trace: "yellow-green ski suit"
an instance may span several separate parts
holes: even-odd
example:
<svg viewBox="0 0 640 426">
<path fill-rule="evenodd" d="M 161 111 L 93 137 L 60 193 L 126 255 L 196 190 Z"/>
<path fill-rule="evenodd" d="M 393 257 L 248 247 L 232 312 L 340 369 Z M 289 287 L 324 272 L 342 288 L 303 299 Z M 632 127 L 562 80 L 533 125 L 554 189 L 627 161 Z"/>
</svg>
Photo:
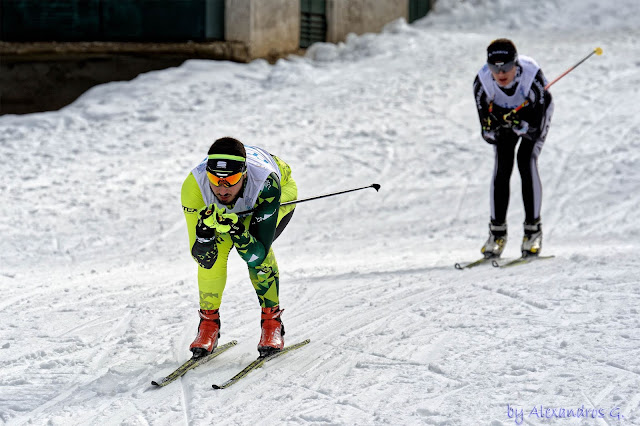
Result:
<svg viewBox="0 0 640 426">
<path fill-rule="evenodd" d="M 277 262 L 271 245 L 291 218 L 295 205 L 280 207 L 281 203 L 297 199 L 297 186 L 291 175 L 291 169 L 285 162 L 258 147 L 245 146 L 247 153 L 247 172 L 240 195 L 235 204 L 230 206 L 221 204 L 213 194 L 206 177 L 206 159 L 189 174 L 182 185 L 181 199 L 188 230 L 190 250 L 196 242 L 196 228 L 199 210 L 213 202 L 233 213 L 254 209 L 251 213 L 239 216 L 245 227 L 245 233 L 232 237 L 226 234 L 216 234 L 217 257 L 211 269 L 198 266 L 198 282 L 200 297 L 200 309 L 211 310 L 220 308 L 223 291 L 226 285 L 228 256 L 233 246 L 247 264 L 250 278 L 259 300 L 261 307 L 273 307 L 279 305 L 279 274 Z"/>
</svg>

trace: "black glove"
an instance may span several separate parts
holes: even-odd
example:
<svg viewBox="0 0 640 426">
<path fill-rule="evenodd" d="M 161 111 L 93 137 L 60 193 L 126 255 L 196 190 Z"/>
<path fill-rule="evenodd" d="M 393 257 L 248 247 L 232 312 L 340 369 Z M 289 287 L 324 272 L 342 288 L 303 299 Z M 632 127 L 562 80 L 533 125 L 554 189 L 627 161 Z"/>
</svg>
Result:
<svg viewBox="0 0 640 426">
<path fill-rule="evenodd" d="M 513 128 L 513 127 L 518 125 L 520 122 L 520 118 L 516 110 L 511 110 L 503 115 L 503 122 L 505 123 L 505 127 Z"/>
<path fill-rule="evenodd" d="M 487 143 L 495 145 L 499 142 L 503 135 L 504 128 L 499 126 L 494 128 L 491 128 L 484 126 L 482 128 L 482 137 Z"/>
<path fill-rule="evenodd" d="M 210 269 L 216 261 L 218 252 L 215 228 L 209 226 L 204 222 L 211 223 L 210 217 L 216 213 L 215 205 L 212 204 L 199 210 L 198 215 L 198 222 L 196 226 L 196 241 L 195 241 L 191 251 L 192 256 L 197 263 L 202 267 L 206 269 Z"/>
<path fill-rule="evenodd" d="M 504 115 L 505 126 L 511 129 L 516 135 L 520 136 L 524 136 L 528 133 L 529 125 L 527 121 L 521 120 L 517 112 L 511 111 Z"/>
<path fill-rule="evenodd" d="M 198 211 L 198 216 L 199 214 L 198 222 L 196 226 L 196 236 L 200 239 L 211 239 L 215 237 L 215 228 L 206 225 L 205 220 L 211 216 L 216 213 L 216 210 L 210 206 L 206 206 Z"/>
<path fill-rule="evenodd" d="M 497 144 L 501 137 L 501 133 L 505 127 L 509 127 L 505 122 L 505 121 L 499 118 L 493 112 L 489 112 L 487 116 L 482 121 L 482 136 L 485 141 L 491 144 Z"/>
<path fill-rule="evenodd" d="M 489 132 L 494 131 L 500 128 L 501 124 L 495 115 L 491 113 L 490 112 L 488 116 L 487 117 L 482 119 L 482 131 L 485 132 Z"/>
</svg>

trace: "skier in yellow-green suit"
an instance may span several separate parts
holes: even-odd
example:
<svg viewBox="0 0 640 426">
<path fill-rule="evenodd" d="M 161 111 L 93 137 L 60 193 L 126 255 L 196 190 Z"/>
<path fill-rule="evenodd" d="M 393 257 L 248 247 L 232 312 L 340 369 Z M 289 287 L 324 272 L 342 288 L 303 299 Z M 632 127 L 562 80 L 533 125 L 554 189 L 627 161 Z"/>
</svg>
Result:
<svg viewBox="0 0 640 426">
<path fill-rule="evenodd" d="M 297 186 L 291 175 L 290 167 L 277 157 L 258 147 L 244 145 L 236 139 L 226 137 L 216 140 L 210 147 L 207 158 L 193 170 L 184 181 L 181 192 L 181 198 L 187 225 L 192 256 L 198 264 L 199 310 L 200 320 L 197 337 L 189 347 L 195 357 L 204 356 L 212 352 L 217 345 L 220 332 L 220 320 L 219 311 L 222 295 L 226 284 L 228 256 L 233 246 L 247 264 L 250 278 L 262 308 L 261 324 L 262 330 L 258 349 L 261 355 L 280 350 L 284 347 L 284 330 L 279 303 L 279 272 L 272 245 L 293 216 L 294 205 L 280 207 L 281 203 L 297 200 Z"/>
</svg>

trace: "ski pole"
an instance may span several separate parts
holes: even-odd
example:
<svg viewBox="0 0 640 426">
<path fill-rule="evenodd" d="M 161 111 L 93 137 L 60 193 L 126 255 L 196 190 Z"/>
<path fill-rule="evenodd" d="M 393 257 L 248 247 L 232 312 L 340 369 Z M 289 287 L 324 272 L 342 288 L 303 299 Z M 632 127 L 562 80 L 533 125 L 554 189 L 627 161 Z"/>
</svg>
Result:
<svg viewBox="0 0 640 426">
<path fill-rule="evenodd" d="M 604 52 L 600 47 L 597 47 L 586 56 L 577 63 L 568 69 L 559 76 L 545 86 L 545 90 L 549 89 L 550 87 L 563 77 L 580 65 L 588 59 L 595 54 L 599 56 Z M 513 110 L 503 116 L 503 120 L 508 121 L 509 119 L 509 115 L 517 113 L 521 109 L 528 105 L 529 101 L 525 100 L 524 102 Z"/>
<path fill-rule="evenodd" d="M 567 74 L 573 70 L 588 59 L 593 55 L 595 54 L 599 56 L 603 53 L 603 50 L 599 47 L 597 47 L 585 57 L 577 63 L 571 67 L 555 79 L 549 83 L 545 86 L 545 90 L 547 89 Z"/>
<path fill-rule="evenodd" d="M 341 194 L 357 191 L 369 188 L 374 188 L 378 192 L 380 188 L 379 184 L 374 183 L 368 186 L 350 189 L 342 191 L 325 194 L 298 200 L 289 201 L 281 204 L 280 207 L 289 205 L 296 204 L 317 199 L 324 198 Z M 237 215 L 241 215 L 253 212 L 256 209 L 252 209 L 236 213 Z"/>
</svg>

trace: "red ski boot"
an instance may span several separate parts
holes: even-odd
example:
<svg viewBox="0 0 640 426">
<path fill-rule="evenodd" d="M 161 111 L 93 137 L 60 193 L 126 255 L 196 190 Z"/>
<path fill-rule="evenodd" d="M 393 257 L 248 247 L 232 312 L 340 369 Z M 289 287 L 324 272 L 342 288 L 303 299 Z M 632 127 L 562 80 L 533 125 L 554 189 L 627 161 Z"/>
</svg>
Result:
<svg viewBox="0 0 640 426">
<path fill-rule="evenodd" d="M 190 346 L 194 358 L 197 358 L 205 356 L 209 354 L 216 348 L 220 334 L 220 322 L 218 309 L 214 310 L 199 310 L 200 320 L 197 337 Z"/>
<path fill-rule="evenodd" d="M 271 353 L 282 350 L 284 346 L 284 341 L 283 337 L 285 333 L 284 327 L 280 318 L 283 311 L 278 306 L 270 308 L 262 308 L 261 325 L 262 329 L 261 338 L 258 346 L 258 350 L 261 356 L 265 356 Z"/>
</svg>

